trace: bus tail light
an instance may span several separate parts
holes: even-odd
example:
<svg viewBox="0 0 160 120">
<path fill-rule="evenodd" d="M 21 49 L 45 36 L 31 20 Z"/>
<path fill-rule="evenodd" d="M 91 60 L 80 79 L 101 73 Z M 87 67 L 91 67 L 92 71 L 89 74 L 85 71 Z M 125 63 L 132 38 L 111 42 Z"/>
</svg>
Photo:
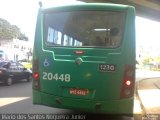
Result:
<svg viewBox="0 0 160 120">
<path fill-rule="evenodd" d="M 38 72 L 34 72 L 33 77 L 36 81 L 37 80 L 39 79 L 39 73 Z"/>
<path fill-rule="evenodd" d="M 38 60 L 33 60 L 33 80 L 34 78 L 33 84 L 33 88 L 39 90 L 40 88 L 40 75 L 38 71 L 39 69 L 39 65 Z"/>
<path fill-rule="evenodd" d="M 121 98 L 128 98 L 133 96 L 134 92 L 134 85 L 135 73 L 134 66 L 132 65 L 125 65 L 124 74 L 123 82 L 122 83 L 121 94 Z"/>
<path fill-rule="evenodd" d="M 126 80 L 125 82 L 126 86 L 130 86 L 131 84 L 131 80 Z"/>
</svg>

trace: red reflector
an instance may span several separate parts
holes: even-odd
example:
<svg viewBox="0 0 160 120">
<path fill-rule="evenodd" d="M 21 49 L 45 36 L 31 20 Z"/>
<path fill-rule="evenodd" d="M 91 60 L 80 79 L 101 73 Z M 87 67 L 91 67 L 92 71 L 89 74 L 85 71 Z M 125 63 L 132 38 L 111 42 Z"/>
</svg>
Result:
<svg viewBox="0 0 160 120">
<path fill-rule="evenodd" d="M 80 54 L 84 54 L 84 51 L 80 50 L 78 50 L 74 52 L 76 53 L 74 54 L 82 55 Z"/>
<path fill-rule="evenodd" d="M 34 79 L 38 79 L 39 77 L 39 73 L 37 72 L 36 71 L 33 75 Z"/>
<path fill-rule="evenodd" d="M 132 85 L 131 84 L 131 81 L 129 80 L 128 80 L 124 83 L 128 86 Z"/>
</svg>

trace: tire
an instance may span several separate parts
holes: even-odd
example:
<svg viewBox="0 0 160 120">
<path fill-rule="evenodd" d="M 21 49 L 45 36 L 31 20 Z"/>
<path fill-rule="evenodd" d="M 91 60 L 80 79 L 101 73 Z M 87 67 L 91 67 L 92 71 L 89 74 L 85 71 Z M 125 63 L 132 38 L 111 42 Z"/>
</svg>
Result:
<svg viewBox="0 0 160 120">
<path fill-rule="evenodd" d="M 29 75 L 27 79 L 27 83 L 28 82 L 32 81 L 33 77 L 32 79 L 32 75 Z"/>
<path fill-rule="evenodd" d="M 13 84 L 13 79 L 10 77 L 8 77 L 5 82 L 6 85 L 9 86 Z"/>
</svg>

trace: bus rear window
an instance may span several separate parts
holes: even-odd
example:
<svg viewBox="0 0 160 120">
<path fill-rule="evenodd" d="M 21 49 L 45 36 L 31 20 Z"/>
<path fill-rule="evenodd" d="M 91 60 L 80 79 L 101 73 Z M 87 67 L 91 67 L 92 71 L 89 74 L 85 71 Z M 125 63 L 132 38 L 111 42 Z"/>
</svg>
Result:
<svg viewBox="0 0 160 120">
<path fill-rule="evenodd" d="M 103 11 L 76 11 L 72 12 L 58 12 L 48 13 L 44 15 L 44 34 L 45 40 L 47 45 L 52 46 L 62 46 L 81 47 L 97 47 L 114 48 L 119 47 L 122 41 L 125 19 L 125 13 L 123 12 Z"/>
</svg>

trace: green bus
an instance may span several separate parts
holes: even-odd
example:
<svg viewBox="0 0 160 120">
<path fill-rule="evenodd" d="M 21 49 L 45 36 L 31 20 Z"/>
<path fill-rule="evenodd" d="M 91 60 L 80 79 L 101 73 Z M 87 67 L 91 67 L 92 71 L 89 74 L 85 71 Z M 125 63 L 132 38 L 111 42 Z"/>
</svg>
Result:
<svg viewBox="0 0 160 120">
<path fill-rule="evenodd" d="M 116 114 L 129 114 L 133 115 L 134 95 L 135 71 L 135 11 L 134 7 L 126 5 L 107 4 L 97 3 L 81 3 L 83 4 L 70 5 L 47 8 L 40 8 L 38 12 L 33 54 L 33 104 L 45 105 L 51 107 L 80 110 L 95 113 Z"/>
</svg>

